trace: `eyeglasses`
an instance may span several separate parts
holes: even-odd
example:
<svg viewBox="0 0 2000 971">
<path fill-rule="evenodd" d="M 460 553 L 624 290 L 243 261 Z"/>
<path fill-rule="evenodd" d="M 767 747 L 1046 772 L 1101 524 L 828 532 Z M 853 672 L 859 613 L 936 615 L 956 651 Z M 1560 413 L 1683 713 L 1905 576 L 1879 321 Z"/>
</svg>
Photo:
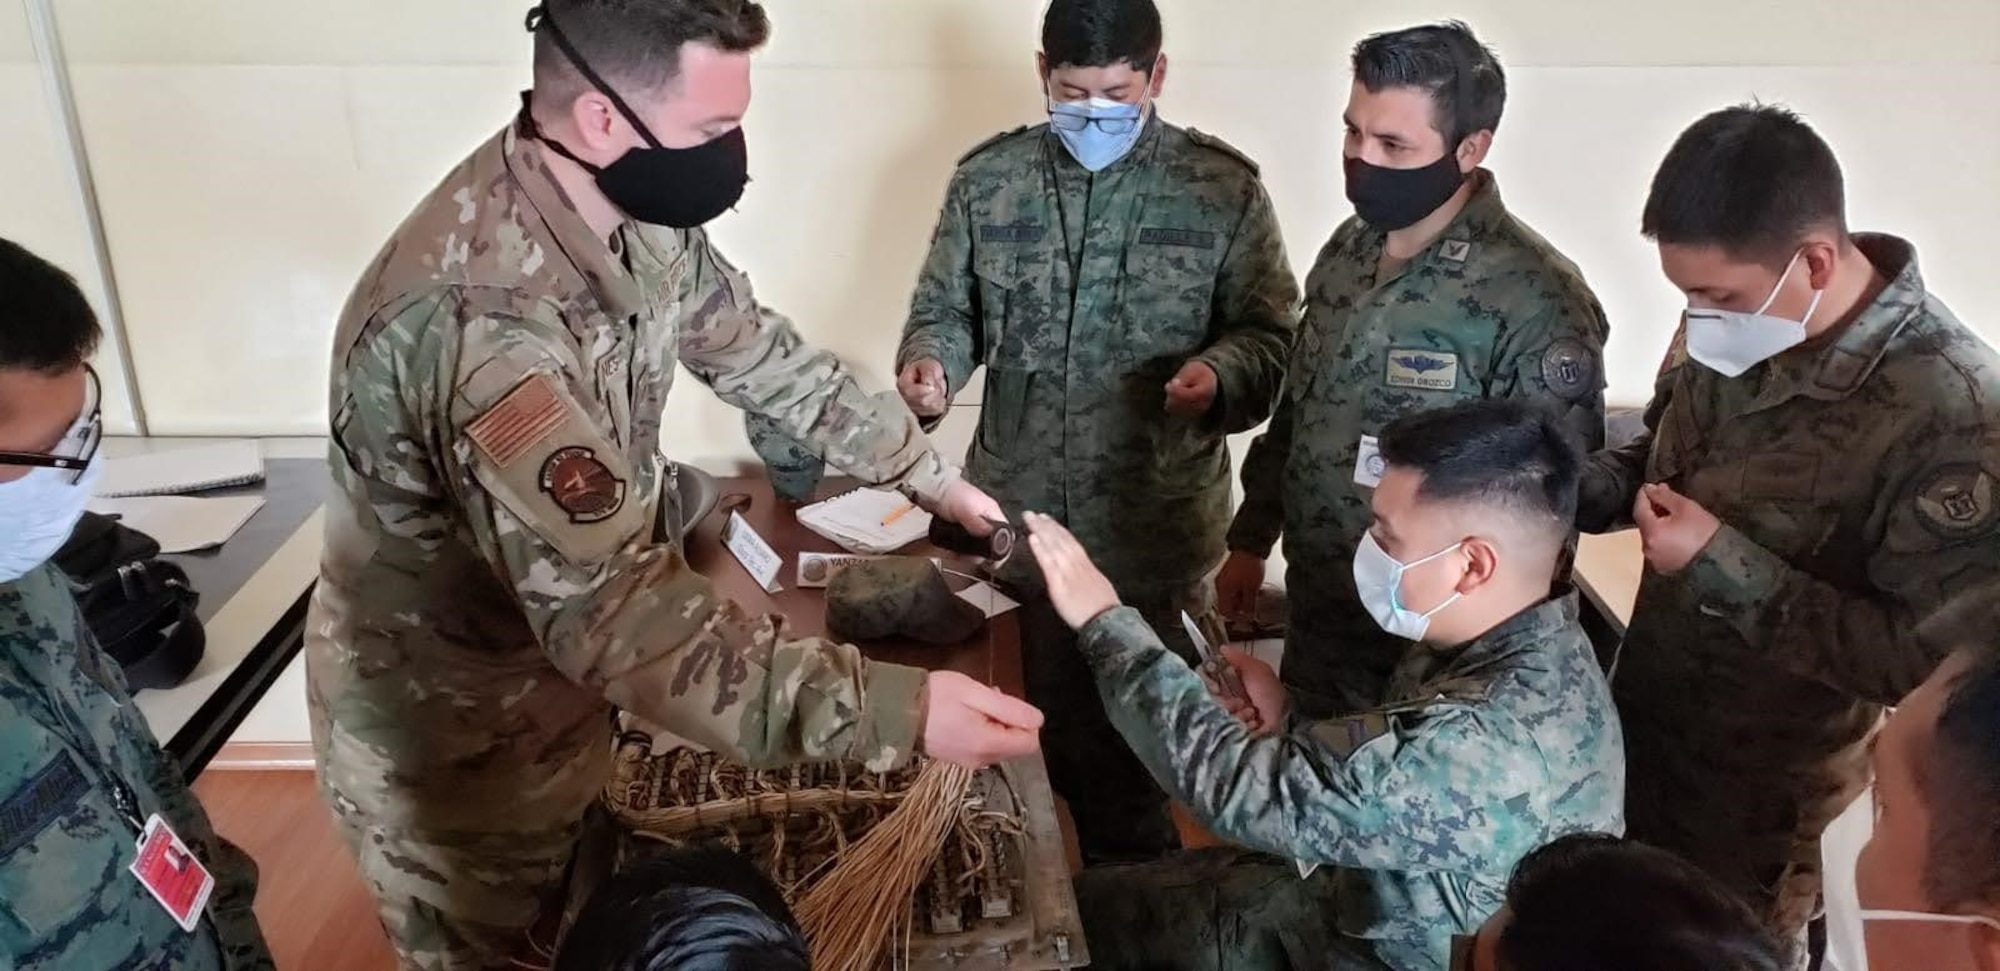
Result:
<svg viewBox="0 0 2000 971">
<path fill-rule="evenodd" d="M 94 459 L 102 438 L 101 385 L 95 370 L 86 366 L 88 391 L 84 409 L 53 449 L 47 452 L 21 452 L 0 450 L 0 466 L 58 469 L 69 485 L 79 481 Z"/>
<path fill-rule="evenodd" d="M 1143 120 L 1143 111 L 1137 106 L 1131 106 L 1136 110 L 1132 116 L 1095 118 L 1073 111 L 1058 111 L 1062 107 L 1068 107 L 1067 103 L 1058 103 L 1046 98 L 1051 126 L 1061 131 L 1079 132 L 1093 124 L 1106 134 L 1119 135 L 1130 133 Z"/>
</svg>

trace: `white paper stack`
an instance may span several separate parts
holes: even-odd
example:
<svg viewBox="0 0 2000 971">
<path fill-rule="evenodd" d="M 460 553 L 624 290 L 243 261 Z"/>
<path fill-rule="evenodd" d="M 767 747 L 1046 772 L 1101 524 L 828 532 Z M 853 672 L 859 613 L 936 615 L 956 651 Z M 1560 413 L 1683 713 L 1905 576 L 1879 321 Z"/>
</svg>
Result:
<svg viewBox="0 0 2000 971">
<path fill-rule="evenodd" d="M 887 554 L 927 536 L 932 519 L 930 513 L 910 507 L 907 500 L 897 492 L 878 489 L 857 489 L 800 509 L 796 515 L 799 523 L 853 553 L 874 555 Z"/>
<path fill-rule="evenodd" d="M 185 494 L 263 482 L 265 471 L 259 442 L 243 440 L 212 445 L 176 448 L 108 459 L 89 506 L 92 511 L 116 517 L 127 526 L 156 538 L 165 553 L 184 553 L 221 546 L 261 509 L 265 501 L 260 496 L 194 497 Z"/>
<path fill-rule="evenodd" d="M 88 505 L 90 511 L 118 518 L 123 525 L 153 537 L 167 554 L 195 552 L 221 545 L 229 539 L 264 506 L 264 498 L 256 496 L 210 497 L 148 496 L 115 499 L 93 498 Z"/>
</svg>

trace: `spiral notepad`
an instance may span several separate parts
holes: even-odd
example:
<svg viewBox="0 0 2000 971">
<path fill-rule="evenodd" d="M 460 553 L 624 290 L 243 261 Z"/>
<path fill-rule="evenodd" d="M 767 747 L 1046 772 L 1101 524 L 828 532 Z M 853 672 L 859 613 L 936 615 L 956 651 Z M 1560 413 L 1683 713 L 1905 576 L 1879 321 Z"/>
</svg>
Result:
<svg viewBox="0 0 2000 971">
<path fill-rule="evenodd" d="M 161 451 L 106 460 L 105 470 L 95 490 L 97 496 L 107 498 L 142 496 L 176 495 L 253 484 L 263 481 L 265 473 L 259 442 L 247 440 Z"/>
</svg>

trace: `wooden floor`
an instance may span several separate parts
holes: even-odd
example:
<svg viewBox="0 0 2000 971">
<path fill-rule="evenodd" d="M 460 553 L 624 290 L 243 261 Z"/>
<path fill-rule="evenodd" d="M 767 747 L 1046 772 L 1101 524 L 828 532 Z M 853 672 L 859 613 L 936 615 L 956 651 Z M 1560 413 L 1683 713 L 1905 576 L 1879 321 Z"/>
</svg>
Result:
<svg viewBox="0 0 2000 971">
<path fill-rule="evenodd" d="M 260 870 L 256 911 L 280 971 L 394 971 L 396 963 L 376 917 L 372 901 L 345 846 L 339 841 L 310 771 L 213 771 L 205 772 L 193 786 L 220 833 L 254 857 Z M 1216 841 L 1175 806 L 1176 819 L 1189 846 L 1211 845 Z M 1076 864 L 1073 837 L 1067 839 L 1073 868 Z"/>
<path fill-rule="evenodd" d="M 193 786 L 220 833 L 254 857 L 260 870 L 256 911 L 280 971 L 394 971 L 396 963 L 377 919 L 371 899 L 345 846 L 339 841 L 328 810 L 318 796 L 311 771 L 208 771 Z"/>
</svg>

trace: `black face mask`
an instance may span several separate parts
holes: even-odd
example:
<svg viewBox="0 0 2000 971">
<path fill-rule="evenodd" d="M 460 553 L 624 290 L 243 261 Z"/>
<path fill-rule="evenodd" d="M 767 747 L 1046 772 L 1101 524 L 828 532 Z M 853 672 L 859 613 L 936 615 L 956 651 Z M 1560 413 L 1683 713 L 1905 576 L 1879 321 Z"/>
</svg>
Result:
<svg viewBox="0 0 2000 971">
<path fill-rule="evenodd" d="M 1437 162 L 1416 169 L 1392 169 L 1373 165 L 1356 158 L 1344 158 L 1344 168 L 1347 197 L 1362 220 L 1378 230 L 1394 231 L 1413 225 L 1438 209 L 1459 189 L 1465 179 L 1455 152 L 1447 151 Z"/>
<path fill-rule="evenodd" d="M 544 134 L 533 119 L 524 93 L 521 123 L 525 133 L 593 174 L 596 184 L 610 202 L 636 221 L 678 228 L 693 228 L 707 223 L 737 204 L 747 183 L 747 150 L 740 127 L 695 147 L 680 149 L 664 148 L 624 100 L 581 58 L 542 6 L 529 11 L 527 25 L 530 32 L 545 28 L 565 56 L 600 93 L 604 94 L 646 142 L 647 147 L 631 149 L 608 166 L 601 167 L 582 160 L 563 145 Z"/>
</svg>

